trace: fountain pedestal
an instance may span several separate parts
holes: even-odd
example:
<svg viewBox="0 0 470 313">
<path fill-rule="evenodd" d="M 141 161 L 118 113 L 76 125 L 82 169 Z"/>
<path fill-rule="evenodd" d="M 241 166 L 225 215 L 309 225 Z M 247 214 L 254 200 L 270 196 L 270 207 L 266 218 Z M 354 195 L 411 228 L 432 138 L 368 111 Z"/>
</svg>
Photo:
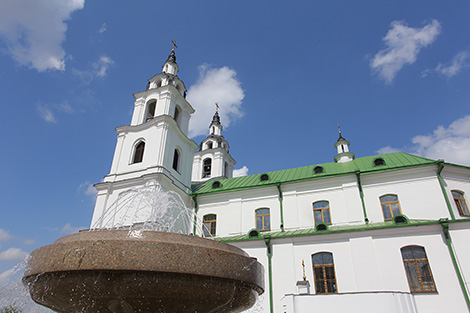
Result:
<svg viewBox="0 0 470 313">
<path fill-rule="evenodd" d="M 121 312 L 125 313 L 138 312 L 179 312 L 240 312 L 249 308 L 255 303 L 258 294 L 262 294 L 264 286 L 264 270 L 261 264 L 238 248 L 221 242 L 181 234 L 149 231 L 141 231 L 142 238 L 128 237 L 129 230 L 101 230 L 103 231 L 84 232 L 63 237 L 52 244 L 33 251 L 22 281 L 29 286 L 32 300 L 57 312 Z"/>
</svg>

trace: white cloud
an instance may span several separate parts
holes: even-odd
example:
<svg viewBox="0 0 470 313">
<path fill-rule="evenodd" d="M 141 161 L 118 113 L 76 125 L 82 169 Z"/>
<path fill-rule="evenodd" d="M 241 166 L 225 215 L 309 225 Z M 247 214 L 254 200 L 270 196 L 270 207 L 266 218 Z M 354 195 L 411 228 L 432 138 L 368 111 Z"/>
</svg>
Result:
<svg viewBox="0 0 470 313">
<path fill-rule="evenodd" d="M 225 66 L 220 68 L 211 68 L 206 64 L 199 67 L 200 76 L 197 82 L 189 88 L 187 99 L 192 104 L 196 111 L 192 116 L 189 127 L 189 136 L 193 137 L 207 133 L 212 117 L 215 112 L 215 102 L 219 103 L 220 108 L 218 113 L 221 117 L 221 122 L 224 127 L 229 127 L 232 121 L 243 116 L 241 109 L 242 100 L 244 99 L 244 92 L 241 87 L 241 83 L 236 79 L 236 71 Z"/>
<path fill-rule="evenodd" d="M 28 254 L 25 252 L 18 248 L 10 248 L 2 252 L 0 252 L 0 260 L 7 261 L 19 261 L 24 259 Z"/>
<path fill-rule="evenodd" d="M 390 146 L 385 146 L 387 147 L 383 147 L 376 151 L 378 152 L 376 153 L 383 154 L 397 152 L 401 151 L 400 150 L 392 147 Z"/>
<path fill-rule="evenodd" d="M 243 168 L 238 169 L 234 169 L 233 173 L 233 177 L 239 177 L 248 175 L 248 173 L 249 169 L 245 166 L 241 167 Z"/>
<path fill-rule="evenodd" d="M 446 64 L 446 65 L 440 63 L 436 68 L 437 72 L 446 76 L 450 78 L 451 77 L 455 75 L 461 70 L 464 68 L 466 68 L 470 67 L 470 50 L 465 50 L 467 51 L 461 51 L 454 56 L 450 64 Z"/>
<path fill-rule="evenodd" d="M 58 104 L 44 104 L 38 103 L 37 106 L 37 110 L 41 118 L 43 118 L 46 122 L 53 123 L 57 123 L 57 121 L 55 117 L 55 113 L 58 112 L 64 112 L 70 114 L 74 113 L 75 111 L 66 101 Z"/>
<path fill-rule="evenodd" d="M 87 181 L 83 183 L 78 187 L 78 191 L 83 191 L 85 195 L 89 196 L 93 196 L 93 197 L 97 195 L 97 191 L 95 187 L 88 181 Z"/>
<path fill-rule="evenodd" d="M 0 35 L 4 38 L 8 52 L 17 62 L 35 69 L 39 71 L 50 70 L 65 70 L 65 52 L 62 46 L 67 28 L 65 21 L 70 19 L 71 13 L 84 7 L 85 0 L 1 0 L 0 19 Z"/>
<path fill-rule="evenodd" d="M 41 118 L 43 118 L 46 122 L 53 123 L 57 123 L 57 122 L 52 111 L 44 105 L 40 104 L 38 104 L 37 107 L 38 112 Z"/>
<path fill-rule="evenodd" d="M 105 23 L 104 22 L 99 30 L 100 35 L 101 34 L 105 32 L 107 29 L 107 24 Z"/>
<path fill-rule="evenodd" d="M 69 234 L 76 233 L 80 230 L 84 229 L 87 227 L 78 226 L 80 227 L 75 227 L 70 224 L 72 223 L 68 223 L 64 225 L 60 231 L 61 234 Z"/>
<path fill-rule="evenodd" d="M 13 238 L 12 234 L 11 236 L 9 232 L 10 231 L 5 230 L 0 228 L 0 242 L 5 241 L 7 241 Z"/>
<path fill-rule="evenodd" d="M 27 239 L 23 239 L 22 242 L 22 243 L 27 245 L 31 245 L 37 242 L 35 241 L 37 240 L 30 238 L 25 238 Z"/>
<path fill-rule="evenodd" d="M 92 64 L 92 68 L 88 70 L 84 70 L 72 69 L 72 73 L 80 80 L 83 85 L 88 85 L 97 77 L 101 78 L 105 77 L 109 68 L 115 63 L 109 56 L 103 55 L 97 61 Z"/>
<path fill-rule="evenodd" d="M 413 28 L 408 26 L 402 21 L 395 21 L 391 23 L 391 28 L 383 39 L 387 47 L 383 50 L 379 51 L 369 65 L 373 71 L 377 72 L 380 77 L 384 79 L 387 83 L 391 83 L 398 72 L 406 64 L 412 64 L 416 61 L 417 56 L 421 49 L 431 44 L 437 37 L 441 30 L 441 25 L 437 20 L 433 20 L 421 28 Z"/>
<path fill-rule="evenodd" d="M 432 159 L 443 159 L 448 162 L 453 163 L 470 166 L 470 114 L 451 123 L 449 127 L 439 126 L 434 130 L 432 134 L 426 135 L 418 135 L 412 138 L 413 146 L 401 150 Z M 394 152 L 399 150 L 387 146 L 378 150 L 378 153 Z"/>
</svg>

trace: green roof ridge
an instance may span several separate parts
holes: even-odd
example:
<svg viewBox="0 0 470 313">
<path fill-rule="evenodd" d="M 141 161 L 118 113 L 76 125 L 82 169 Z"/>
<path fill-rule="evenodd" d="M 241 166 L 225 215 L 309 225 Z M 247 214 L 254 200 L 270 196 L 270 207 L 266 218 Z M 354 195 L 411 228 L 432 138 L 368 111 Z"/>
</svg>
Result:
<svg viewBox="0 0 470 313">
<path fill-rule="evenodd" d="M 301 181 L 354 173 L 358 171 L 362 173 L 369 173 L 395 170 L 403 168 L 435 164 L 440 161 L 438 161 L 402 152 L 394 152 L 392 153 L 382 154 L 357 158 L 351 162 L 341 163 L 331 162 L 327 163 L 310 165 L 301 167 L 261 173 L 233 178 L 223 178 L 218 180 L 215 178 L 208 181 L 192 184 L 193 195 L 198 195 L 223 192 L 240 190 L 282 183 Z M 374 160 L 381 157 L 385 161 L 384 165 L 374 166 Z M 325 172 L 316 174 L 313 169 L 318 166 L 322 166 Z M 215 180 L 220 182 L 220 188 L 213 188 L 212 185 Z M 270 179 L 263 181 L 260 179 L 262 174 L 267 174 Z"/>
</svg>

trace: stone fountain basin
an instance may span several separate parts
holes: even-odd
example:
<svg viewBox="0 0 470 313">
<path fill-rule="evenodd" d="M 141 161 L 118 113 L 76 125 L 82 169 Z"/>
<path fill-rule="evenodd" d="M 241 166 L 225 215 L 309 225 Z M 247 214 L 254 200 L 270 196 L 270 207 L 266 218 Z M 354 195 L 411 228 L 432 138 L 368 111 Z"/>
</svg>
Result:
<svg viewBox="0 0 470 313">
<path fill-rule="evenodd" d="M 149 231 L 138 232 L 141 238 L 129 236 L 129 230 L 105 230 L 78 233 L 60 238 L 53 244 L 33 250 L 22 282 L 28 286 L 32 299 L 36 302 L 58 312 L 167 312 L 240 312 L 249 308 L 254 304 L 258 295 L 264 293 L 264 270 L 261 264 L 238 248 L 218 241 L 180 234 Z"/>
</svg>

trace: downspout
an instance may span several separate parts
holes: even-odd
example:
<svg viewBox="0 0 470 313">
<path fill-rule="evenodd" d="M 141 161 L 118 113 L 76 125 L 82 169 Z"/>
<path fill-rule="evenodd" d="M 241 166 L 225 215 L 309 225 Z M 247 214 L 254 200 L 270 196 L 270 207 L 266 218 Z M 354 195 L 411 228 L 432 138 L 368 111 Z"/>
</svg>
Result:
<svg viewBox="0 0 470 313">
<path fill-rule="evenodd" d="M 445 219 L 441 219 L 440 221 L 449 251 L 449 252 L 451 256 L 454 267 L 455 270 L 458 277 L 461 289 L 463 294 L 466 301 L 467 307 L 470 313 L 470 300 L 467 289 L 460 270 L 454 251 L 449 231 L 449 224 L 447 220 Z"/>
<path fill-rule="evenodd" d="M 437 175 L 440 186 L 446 201 L 447 206 L 452 220 L 455 220 L 455 216 L 452 209 L 447 193 L 445 188 L 443 179 L 442 179 L 441 175 L 440 175 L 444 167 L 444 160 L 440 159 L 442 160 L 438 160 L 438 166 Z"/>
<path fill-rule="evenodd" d="M 273 306 L 273 297 L 272 278 L 272 264 L 271 257 L 272 259 L 271 250 L 271 246 L 270 242 L 271 238 L 270 236 L 265 236 L 264 239 L 267 248 L 268 264 L 268 271 L 269 291 L 270 311 L 270 313 L 274 313 Z"/>
<path fill-rule="evenodd" d="M 281 223 L 280 227 L 282 232 L 284 232 L 284 228 L 283 205 L 283 197 L 281 189 L 281 183 L 277 183 L 276 185 L 279 193 L 280 211 Z"/>
<path fill-rule="evenodd" d="M 360 176 L 360 172 L 359 170 L 355 172 L 357 180 L 358 187 L 362 204 L 364 219 L 365 223 L 368 224 L 369 222 L 369 220 L 367 216 L 367 213 L 365 205 L 364 195 L 361 182 Z"/>
<path fill-rule="evenodd" d="M 192 196 L 194 203 L 194 216 L 193 231 L 193 235 L 196 236 L 197 222 L 198 205 L 197 202 L 197 195 L 192 195 Z"/>
</svg>

